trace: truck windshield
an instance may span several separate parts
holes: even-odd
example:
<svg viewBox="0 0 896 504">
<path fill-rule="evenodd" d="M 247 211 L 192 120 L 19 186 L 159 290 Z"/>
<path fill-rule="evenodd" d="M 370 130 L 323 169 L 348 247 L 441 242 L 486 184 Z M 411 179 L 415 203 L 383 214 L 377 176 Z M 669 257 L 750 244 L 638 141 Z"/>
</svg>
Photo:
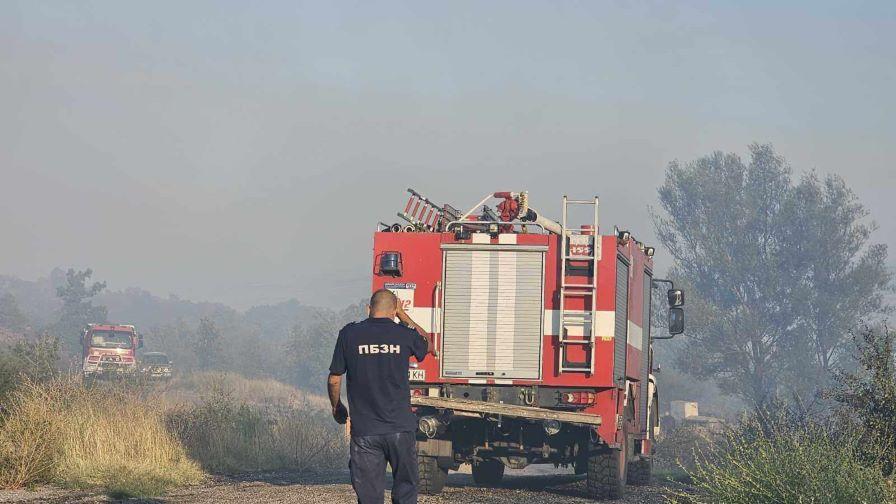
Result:
<svg viewBox="0 0 896 504">
<path fill-rule="evenodd" d="M 98 348 L 111 348 L 128 349 L 132 347 L 132 334 L 127 332 L 111 331 L 98 331 L 91 334 L 91 346 Z"/>
</svg>

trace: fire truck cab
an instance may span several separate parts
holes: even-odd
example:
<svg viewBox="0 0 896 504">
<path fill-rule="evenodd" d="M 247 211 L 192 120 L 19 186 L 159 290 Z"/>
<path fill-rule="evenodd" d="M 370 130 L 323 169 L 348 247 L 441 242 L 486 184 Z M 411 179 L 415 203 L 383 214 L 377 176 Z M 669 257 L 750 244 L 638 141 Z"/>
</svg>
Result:
<svg viewBox="0 0 896 504">
<path fill-rule="evenodd" d="M 601 236 L 598 225 L 598 199 L 572 200 L 564 196 L 561 222 L 551 221 L 529 206 L 527 192 L 495 192 L 464 214 L 449 205 L 437 205 L 410 189 L 410 199 L 400 216 L 407 224 L 381 225 L 374 236 L 373 289 L 392 289 L 410 317 L 434 338 L 436 355 L 409 363 L 412 403 L 418 418 L 417 447 L 421 493 L 437 493 L 443 488 L 449 471 L 471 463 L 474 480 L 481 485 L 498 485 L 506 468 L 521 469 L 530 464 L 572 465 L 577 474 L 587 474 L 588 494 L 595 498 L 619 498 L 627 484 L 646 484 L 650 477 L 653 438 L 658 431 L 658 392 L 652 372 L 651 322 L 658 314 L 651 301 L 654 288 L 668 283 L 670 334 L 683 331 L 683 293 L 666 281 L 653 278 L 653 251 L 624 230 Z M 571 227 L 566 222 L 572 206 L 585 207 L 591 222 Z M 500 200 L 495 210 L 483 204 L 493 198 Z"/>
<path fill-rule="evenodd" d="M 136 350 L 143 346 L 142 338 L 137 332 L 135 326 L 131 325 L 103 324 L 88 324 L 81 334 L 82 354 L 82 369 L 85 379 L 120 376 L 133 376 L 137 369 Z"/>
</svg>

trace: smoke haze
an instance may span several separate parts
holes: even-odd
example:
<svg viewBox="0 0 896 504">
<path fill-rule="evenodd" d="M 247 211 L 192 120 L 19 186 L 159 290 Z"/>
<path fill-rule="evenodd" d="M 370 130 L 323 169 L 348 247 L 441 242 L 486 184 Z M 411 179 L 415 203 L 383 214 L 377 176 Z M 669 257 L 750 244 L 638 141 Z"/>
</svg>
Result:
<svg viewBox="0 0 896 504">
<path fill-rule="evenodd" d="M 655 244 L 649 212 L 668 161 L 689 160 L 717 149 L 745 153 L 748 142 L 772 142 L 798 172 L 810 169 L 842 175 L 881 226 L 873 240 L 895 245 L 896 143 L 896 5 L 873 1 L 844 9 L 822 1 L 800 9 L 762 2 L 744 8 L 733 2 L 630 6 L 623 3 L 454 3 L 443 6 L 416 3 L 166 2 L 4 2 L 0 9 L 0 272 L 30 278 L 45 276 L 54 266 L 90 267 L 115 290 L 138 285 L 154 292 L 245 307 L 296 297 L 304 303 L 340 307 L 366 296 L 371 269 L 371 234 L 377 221 L 394 222 L 410 186 L 437 201 L 467 208 L 493 190 L 530 190 L 533 206 L 556 219 L 562 194 L 601 197 L 603 229 L 618 225 L 650 244 Z"/>
</svg>

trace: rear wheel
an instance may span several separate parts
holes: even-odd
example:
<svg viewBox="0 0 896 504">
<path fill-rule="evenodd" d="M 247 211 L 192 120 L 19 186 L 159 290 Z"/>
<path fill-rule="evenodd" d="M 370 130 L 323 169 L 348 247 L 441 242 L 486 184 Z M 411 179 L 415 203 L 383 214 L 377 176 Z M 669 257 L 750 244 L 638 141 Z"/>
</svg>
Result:
<svg viewBox="0 0 896 504">
<path fill-rule="evenodd" d="M 446 484 L 447 478 L 447 469 L 443 469 L 438 465 L 436 457 L 417 455 L 418 471 L 418 475 L 419 493 L 426 495 L 434 495 L 440 493 Z"/>
<path fill-rule="evenodd" d="M 625 450 L 609 448 L 593 454 L 588 458 L 587 481 L 588 496 L 595 499 L 617 499 L 623 496 L 626 479 L 626 471 Z"/>
<path fill-rule="evenodd" d="M 499 484 L 503 477 L 505 468 L 504 464 L 497 460 L 486 460 L 472 466 L 472 473 L 475 483 L 480 486 L 495 486 Z"/>
</svg>

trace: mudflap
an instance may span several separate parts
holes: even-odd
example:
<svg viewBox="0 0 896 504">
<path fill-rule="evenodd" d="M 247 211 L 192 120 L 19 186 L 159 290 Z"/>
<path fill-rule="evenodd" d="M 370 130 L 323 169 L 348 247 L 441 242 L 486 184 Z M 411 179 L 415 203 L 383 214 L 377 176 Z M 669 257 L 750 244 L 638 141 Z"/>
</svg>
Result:
<svg viewBox="0 0 896 504">
<path fill-rule="evenodd" d="M 440 468 L 447 469 L 453 469 L 456 465 L 454 459 L 452 441 L 440 439 L 417 439 L 417 455 L 422 456 L 435 457 Z"/>
</svg>

